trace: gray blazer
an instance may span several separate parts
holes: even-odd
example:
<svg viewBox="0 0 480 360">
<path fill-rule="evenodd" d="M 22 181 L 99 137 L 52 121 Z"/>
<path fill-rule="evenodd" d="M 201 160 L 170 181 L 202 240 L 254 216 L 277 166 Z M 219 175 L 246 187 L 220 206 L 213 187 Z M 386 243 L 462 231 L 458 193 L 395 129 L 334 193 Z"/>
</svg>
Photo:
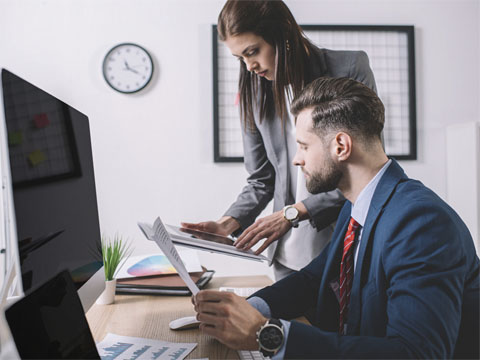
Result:
<svg viewBox="0 0 480 360">
<path fill-rule="evenodd" d="M 278 211 L 287 205 L 295 203 L 294 194 L 291 194 L 286 132 L 283 130 L 281 119 L 275 115 L 270 118 L 261 119 L 255 118 L 256 129 L 251 130 L 242 126 L 245 167 L 248 173 L 247 184 L 234 202 L 224 215 L 234 217 L 241 224 L 241 229 L 236 234 L 250 226 L 273 198 L 273 210 Z M 367 53 L 360 51 L 335 51 L 317 48 L 310 58 L 308 83 L 321 76 L 334 77 L 349 77 L 365 84 L 376 91 L 376 87 L 373 73 L 370 68 Z M 336 221 L 340 210 L 345 200 L 338 190 L 314 195 L 307 198 L 303 202 L 310 216 L 310 223 L 319 231 Z M 268 256 L 271 262 L 275 255 L 276 241 L 268 247 Z M 319 254 L 312 254 L 313 259 Z"/>
</svg>

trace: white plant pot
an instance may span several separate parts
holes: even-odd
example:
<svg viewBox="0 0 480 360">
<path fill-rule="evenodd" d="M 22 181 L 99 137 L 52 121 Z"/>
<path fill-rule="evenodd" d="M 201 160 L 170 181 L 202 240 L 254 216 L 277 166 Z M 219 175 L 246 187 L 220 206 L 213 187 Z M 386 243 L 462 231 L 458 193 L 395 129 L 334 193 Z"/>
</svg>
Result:
<svg viewBox="0 0 480 360">
<path fill-rule="evenodd" d="M 100 305 L 104 305 L 113 304 L 115 301 L 116 281 L 116 278 L 112 280 L 104 282 L 106 283 L 106 285 L 105 289 L 103 292 L 99 297 L 96 302 L 96 303 Z"/>
</svg>

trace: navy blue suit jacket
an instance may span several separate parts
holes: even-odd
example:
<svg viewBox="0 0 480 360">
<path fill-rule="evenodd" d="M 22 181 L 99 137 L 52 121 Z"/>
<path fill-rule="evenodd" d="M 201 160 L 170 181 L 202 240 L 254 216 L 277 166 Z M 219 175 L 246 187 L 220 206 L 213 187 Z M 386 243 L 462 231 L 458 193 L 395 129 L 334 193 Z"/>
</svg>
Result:
<svg viewBox="0 0 480 360">
<path fill-rule="evenodd" d="M 362 234 L 351 293 L 347 335 L 338 335 L 339 303 L 329 283 L 338 278 L 344 238 L 351 212 L 351 203 L 347 201 L 340 213 L 332 240 L 323 253 L 301 270 L 253 295 L 263 298 L 269 305 L 274 318 L 291 319 L 302 315 L 311 307 L 316 307 L 316 315 L 312 326 L 292 321 L 284 355 L 288 358 L 425 358 L 478 357 L 479 277 L 479 262 L 469 230 L 453 209 L 420 182 L 407 177 L 398 163 L 393 160 L 375 190 Z"/>
</svg>

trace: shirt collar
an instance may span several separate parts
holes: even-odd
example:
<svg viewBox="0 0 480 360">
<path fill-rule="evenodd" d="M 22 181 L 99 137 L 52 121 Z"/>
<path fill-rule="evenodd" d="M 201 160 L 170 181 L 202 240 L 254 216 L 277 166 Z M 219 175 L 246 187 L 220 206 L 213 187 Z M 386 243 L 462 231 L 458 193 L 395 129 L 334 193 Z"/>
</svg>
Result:
<svg viewBox="0 0 480 360">
<path fill-rule="evenodd" d="M 364 188 L 360 193 L 355 202 L 352 206 L 351 215 L 363 228 L 365 223 L 365 222 L 371 202 L 373 195 L 378 184 L 383 175 L 392 161 L 390 158 L 387 162 L 372 179 Z"/>
</svg>

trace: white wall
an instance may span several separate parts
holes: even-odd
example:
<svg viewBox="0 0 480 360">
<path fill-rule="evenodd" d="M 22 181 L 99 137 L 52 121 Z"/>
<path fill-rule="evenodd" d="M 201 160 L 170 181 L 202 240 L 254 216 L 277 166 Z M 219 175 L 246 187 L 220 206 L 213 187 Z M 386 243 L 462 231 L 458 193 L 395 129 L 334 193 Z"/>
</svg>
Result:
<svg viewBox="0 0 480 360">
<path fill-rule="evenodd" d="M 117 231 L 135 239 L 141 249 L 146 244 L 136 226 L 137 220 L 152 221 L 158 214 L 168 223 L 218 218 L 236 196 L 244 183 L 246 174 L 242 164 L 213 164 L 212 107 L 211 24 L 215 23 L 224 1 L 204 0 L 81 0 L 0 0 L 0 64 L 81 110 L 90 117 L 101 228 L 105 233 L 112 234 Z M 300 24 L 410 24 L 416 26 L 416 52 L 418 139 L 419 161 L 402 163 L 409 175 L 419 179 L 446 199 L 446 126 L 453 124 L 480 120 L 479 89 L 480 75 L 479 2 L 475 0 L 396 0 L 384 1 L 362 0 L 288 0 L 288 4 Z M 157 69 L 155 81 L 144 91 L 137 95 L 122 95 L 109 88 L 102 78 L 101 67 L 103 57 L 112 46 L 121 42 L 135 42 L 147 48 L 155 57 Z M 202 264 L 217 270 L 218 274 L 271 273 L 264 265 L 201 252 Z"/>
</svg>

